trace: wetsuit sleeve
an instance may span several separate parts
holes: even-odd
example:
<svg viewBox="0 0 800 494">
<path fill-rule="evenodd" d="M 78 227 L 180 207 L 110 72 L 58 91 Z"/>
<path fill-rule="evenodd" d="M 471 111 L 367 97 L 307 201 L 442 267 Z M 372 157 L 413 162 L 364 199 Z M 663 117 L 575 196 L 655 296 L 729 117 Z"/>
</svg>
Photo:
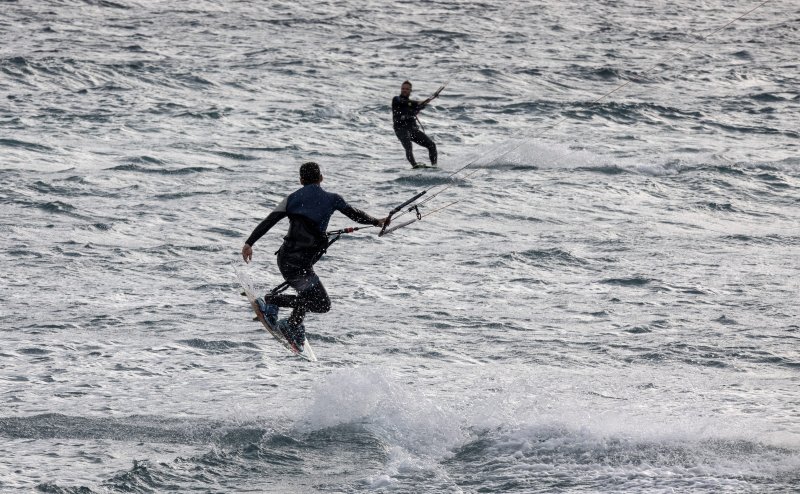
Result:
<svg viewBox="0 0 800 494">
<path fill-rule="evenodd" d="M 257 241 L 282 219 L 287 216 L 286 207 L 288 196 L 257 226 L 246 241 L 245 244 L 252 246 Z"/>
<path fill-rule="evenodd" d="M 352 220 L 360 224 L 368 224 L 376 226 L 378 225 L 380 220 L 362 211 L 347 204 L 341 196 L 336 195 L 335 204 L 336 210 L 340 212 Z"/>
</svg>

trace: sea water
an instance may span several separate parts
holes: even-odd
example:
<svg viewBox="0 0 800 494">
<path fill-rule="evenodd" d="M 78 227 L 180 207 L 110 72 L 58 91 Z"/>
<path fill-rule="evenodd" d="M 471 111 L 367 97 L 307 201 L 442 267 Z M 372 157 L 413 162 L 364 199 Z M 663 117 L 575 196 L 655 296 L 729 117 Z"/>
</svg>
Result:
<svg viewBox="0 0 800 494">
<path fill-rule="evenodd" d="M 716 33 L 759 2 L 332 1 L 328 2 L 18 0 L 0 5 L 0 491 L 66 493 L 144 492 L 796 492 L 800 483 L 800 157 L 800 11 L 794 1 L 774 0 Z M 330 314 L 307 316 L 306 329 L 320 362 L 315 364 L 291 356 L 255 324 L 234 276 L 243 242 L 259 221 L 298 186 L 298 166 L 309 159 L 321 164 L 325 188 L 377 217 L 431 186 L 442 193 L 419 210 L 422 214 L 458 202 L 384 238 L 369 229 L 342 237 L 315 267 L 334 302 Z M 448 87 L 419 117 L 440 152 L 439 170 L 411 170 L 391 127 L 390 103 L 405 78 L 414 82 L 414 97 L 423 99 L 448 80 Z M 257 242 L 248 272 L 265 291 L 281 281 L 273 255 L 286 231 L 285 221 Z M 337 213 L 330 228 L 354 226 Z"/>
</svg>

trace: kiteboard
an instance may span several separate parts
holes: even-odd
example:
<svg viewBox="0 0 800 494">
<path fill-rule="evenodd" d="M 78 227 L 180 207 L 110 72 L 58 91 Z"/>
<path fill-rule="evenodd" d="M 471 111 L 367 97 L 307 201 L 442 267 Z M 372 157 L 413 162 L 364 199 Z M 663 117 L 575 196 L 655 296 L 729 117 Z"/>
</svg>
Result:
<svg viewBox="0 0 800 494">
<path fill-rule="evenodd" d="M 281 332 L 278 327 L 271 324 L 265 318 L 256 301 L 255 289 L 253 284 L 247 274 L 240 268 L 236 268 L 235 272 L 244 294 L 249 302 L 251 307 L 255 313 L 257 319 L 272 336 L 293 354 L 298 355 L 310 361 L 318 361 L 309 342 L 306 336 L 304 344 L 301 349 L 291 343 L 287 339 Z"/>
</svg>

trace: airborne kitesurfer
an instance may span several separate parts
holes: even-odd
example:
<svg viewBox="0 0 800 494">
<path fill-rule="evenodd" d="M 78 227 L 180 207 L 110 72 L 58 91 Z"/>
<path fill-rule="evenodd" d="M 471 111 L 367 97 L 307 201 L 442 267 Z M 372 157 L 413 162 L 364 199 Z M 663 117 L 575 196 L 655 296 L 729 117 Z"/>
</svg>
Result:
<svg viewBox="0 0 800 494">
<path fill-rule="evenodd" d="M 435 143 L 417 126 L 417 114 L 434 98 L 429 98 L 421 102 L 409 99 L 413 88 L 411 82 L 405 80 L 401 85 L 400 95 L 393 98 L 392 103 L 393 124 L 395 133 L 405 149 L 406 158 L 414 168 L 420 167 L 415 160 L 412 148 L 412 142 L 416 143 L 427 148 L 432 167 L 437 164 L 437 149 Z"/>
<path fill-rule="evenodd" d="M 323 179 L 319 166 L 313 162 L 306 162 L 300 168 L 300 182 L 302 187 L 285 198 L 252 232 L 242 249 L 242 257 L 246 263 L 252 259 L 252 245 L 283 218 L 288 217 L 290 222 L 289 229 L 277 254 L 277 261 L 280 272 L 288 284 L 297 291 L 297 295 L 274 294 L 270 293 L 257 299 L 258 306 L 271 325 L 277 326 L 287 339 L 302 350 L 305 339 L 305 329 L 302 323 L 306 312 L 324 313 L 330 310 L 331 302 L 323 285 L 313 269 L 313 265 L 329 245 L 325 232 L 332 214 L 337 210 L 357 223 L 381 226 L 390 222 L 388 218 L 378 219 L 349 205 L 340 195 L 324 191 L 320 185 Z M 287 321 L 277 321 L 278 307 L 290 307 L 294 310 Z"/>
</svg>

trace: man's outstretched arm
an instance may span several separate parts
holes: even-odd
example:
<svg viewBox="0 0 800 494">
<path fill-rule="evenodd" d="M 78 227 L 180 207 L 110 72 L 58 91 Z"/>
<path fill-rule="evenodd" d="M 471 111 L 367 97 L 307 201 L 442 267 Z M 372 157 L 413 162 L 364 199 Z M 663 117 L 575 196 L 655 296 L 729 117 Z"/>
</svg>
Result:
<svg viewBox="0 0 800 494">
<path fill-rule="evenodd" d="M 252 246 L 257 241 L 282 219 L 287 216 L 286 209 L 286 199 L 285 199 L 256 227 L 246 241 L 242 249 L 242 257 L 245 262 L 249 262 L 252 258 Z"/>
<path fill-rule="evenodd" d="M 352 220 L 361 224 L 369 224 L 375 226 L 383 226 L 387 222 L 388 218 L 383 218 L 379 219 L 372 216 L 363 211 L 362 211 L 347 204 L 345 204 L 339 211 Z"/>
</svg>

